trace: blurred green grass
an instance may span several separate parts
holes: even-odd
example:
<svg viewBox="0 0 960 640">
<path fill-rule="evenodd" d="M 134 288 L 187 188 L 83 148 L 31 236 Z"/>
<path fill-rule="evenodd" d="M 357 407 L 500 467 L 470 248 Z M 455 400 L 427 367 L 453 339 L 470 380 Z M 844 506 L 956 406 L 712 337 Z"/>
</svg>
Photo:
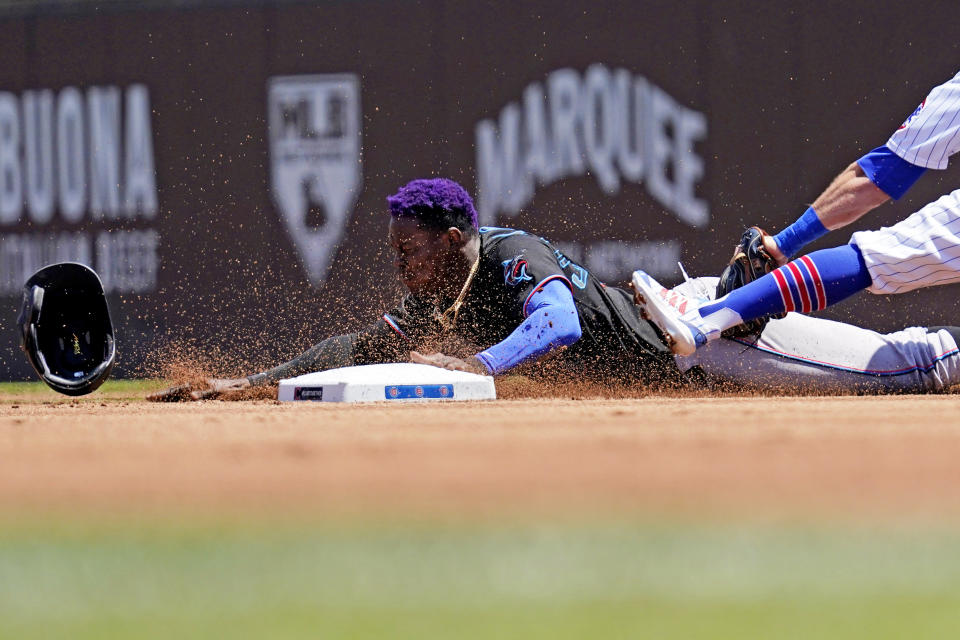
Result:
<svg viewBox="0 0 960 640">
<path fill-rule="evenodd" d="M 238 524 L 173 527 L 115 525 L 81 528 L 49 524 L 29 528 L 20 524 L 0 530 L 0 637 L 141 638 L 200 637 L 261 638 L 791 638 L 948 638 L 960 627 L 960 535 L 950 531 L 853 529 L 835 530 L 780 526 L 735 527 L 661 524 L 422 525 L 373 524 L 363 526 Z"/>
<path fill-rule="evenodd" d="M 55 392 L 42 382 L 38 381 L 22 382 L 0 382 L 0 401 L 11 399 L 27 402 L 40 402 L 54 400 L 100 401 L 109 400 L 142 400 L 145 395 L 151 392 L 162 388 L 169 384 L 167 381 L 151 379 L 126 379 L 122 380 L 108 380 L 99 389 L 88 395 L 74 398 Z"/>
</svg>

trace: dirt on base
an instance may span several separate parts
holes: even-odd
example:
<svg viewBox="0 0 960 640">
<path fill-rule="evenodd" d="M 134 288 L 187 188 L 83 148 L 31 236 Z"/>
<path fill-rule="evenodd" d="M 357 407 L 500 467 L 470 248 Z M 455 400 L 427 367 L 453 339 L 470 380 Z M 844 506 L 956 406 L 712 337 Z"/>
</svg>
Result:
<svg viewBox="0 0 960 640">
<path fill-rule="evenodd" d="M 960 519 L 960 396 L 827 398 L 656 397 L 610 400 L 531 399 L 468 403 L 351 406 L 263 401 L 166 404 L 85 400 L 33 403 L 2 400 L 0 413 L 0 513 L 27 512 L 159 511 L 220 512 L 381 515 L 577 514 L 598 512 L 609 515 L 784 518 L 809 517 Z"/>
</svg>

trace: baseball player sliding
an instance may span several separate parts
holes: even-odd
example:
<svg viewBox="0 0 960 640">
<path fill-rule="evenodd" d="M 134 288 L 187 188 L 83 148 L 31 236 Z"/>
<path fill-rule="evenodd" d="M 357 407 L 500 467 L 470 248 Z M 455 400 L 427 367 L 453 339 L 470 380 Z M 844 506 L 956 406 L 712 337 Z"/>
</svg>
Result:
<svg viewBox="0 0 960 640">
<path fill-rule="evenodd" d="M 746 232 L 741 243 L 743 267 L 749 272 L 766 256 L 779 268 L 703 306 L 692 304 L 682 315 L 655 295 L 660 286 L 642 271 L 636 273 L 633 282 L 637 297 L 646 314 L 663 330 L 675 353 L 688 354 L 744 323 L 792 311 L 807 313 L 820 310 L 865 289 L 874 293 L 891 294 L 942 284 L 960 282 L 960 189 L 943 196 L 892 227 L 854 233 L 847 245 L 814 252 L 787 264 L 801 248 L 831 230 L 845 226 L 891 198 L 899 199 L 927 169 L 946 169 L 949 157 L 960 150 L 960 73 L 932 91 L 883 146 L 874 149 L 843 170 L 796 222 L 772 237 L 755 228 Z"/>
<path fill-rule="evenodd" d="M 603 284 L 544 239 L 519 229 L 478 228 L 476 211 L 469 195 L 460 185 L 444 178 L 412 181 L 388 199 L 390 213 L 388 234 L 399 278 L 409 292 L 396 307 L 359 332 L 330 337 L 283 365 L 241 379 L 209 379 L 205 388 L 159 394 L 152 399 L 196 399 L 336 367 L 383 362 L 414 362 L 486 374 L 499 374 L 536 359 L 543 375 L 577 379 L 682 384 L 693 378 L 735 382 L 771 388 L 806 388 L 829 391 L 939 390 L 960 381 L 960 359 L 956 341 L 960 328 L 933 330 L 915 328 L 886 335 L 835 322 L 792 314 L 765 333 L 762 341 L 746 345 L 726 339 L 690 358 L 674 357 L 653 324 L 641 318 L 629 292 Z M 657 291 L 669 300 L 707 301 L 716 279 L 696 279 L 674 291 Z M 441 352 L 452 337 L 477 349 L 456 355 Z M 689 373 L 696 366 L 703 374 Z"/>
</svg>

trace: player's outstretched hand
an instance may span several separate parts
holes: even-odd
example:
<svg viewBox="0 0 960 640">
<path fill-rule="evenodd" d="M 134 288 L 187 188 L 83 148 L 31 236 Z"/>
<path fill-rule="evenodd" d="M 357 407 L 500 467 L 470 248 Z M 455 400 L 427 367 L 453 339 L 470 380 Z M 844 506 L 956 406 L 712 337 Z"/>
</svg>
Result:
<svg viewBox="0 0 960 640">
<path fill-rule="evenodd" d="M 447 369 L 452 370 L 456 370 L 485 375 L 489 374 L 486 368 L 478 359 L 472 357 L 468 360 L 464 360 L 451 356 L 440 353 L 426 354 L 422 354 L 416 351 L 410 351 L 410 361 L 414 363 L 425 364 Z"/>
<path fill-rule="evenodd" d="M 215 397 L 219 395 L 234 392 L 241 391 L 251 386 L 248 378 L 241 378 L 237 379 L 206 379 L 207 389 L 196 390 L 191 393 L 192 399 L 199 400 Z"/>
<path fill-rule="evenodd" d="M 762 245 L 767 254 L 776 262 L 777 266 L 783 266 L 788 262 L 788 258 L 783 254 L 773 237 L 761 229 L 760 229 L 762 237 Z"/>
<path fill-rule="evenodd" d="M 250 386 L 249 380 L 245 378 L 238 379 L 207 379 L 204 385 L 186 384 L 174 386 L 146 396 L 148 401 L 161 402 L 173 402 L 194 401 L 214 398 L 222 394 L 240 391 Z"/>
</svg>

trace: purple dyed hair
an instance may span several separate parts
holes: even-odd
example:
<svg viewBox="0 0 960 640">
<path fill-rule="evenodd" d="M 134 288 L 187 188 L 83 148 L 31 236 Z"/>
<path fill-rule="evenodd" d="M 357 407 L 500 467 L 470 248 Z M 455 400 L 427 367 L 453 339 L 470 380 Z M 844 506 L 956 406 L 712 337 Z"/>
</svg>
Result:
<svg viewBox="0 0 960 640">
<path fill-rule="evenodd" d="M 475 229 L 478 227 L 478 216 L 472 199 L 465 189 L 455 181 L 446 178 L 416 179 L 401 187 L 395 195 L 386 198 L 392 217 L 413 217 L 430 226 L 440 228 L 447 228 L 465 222 Z"/>
</svg>

